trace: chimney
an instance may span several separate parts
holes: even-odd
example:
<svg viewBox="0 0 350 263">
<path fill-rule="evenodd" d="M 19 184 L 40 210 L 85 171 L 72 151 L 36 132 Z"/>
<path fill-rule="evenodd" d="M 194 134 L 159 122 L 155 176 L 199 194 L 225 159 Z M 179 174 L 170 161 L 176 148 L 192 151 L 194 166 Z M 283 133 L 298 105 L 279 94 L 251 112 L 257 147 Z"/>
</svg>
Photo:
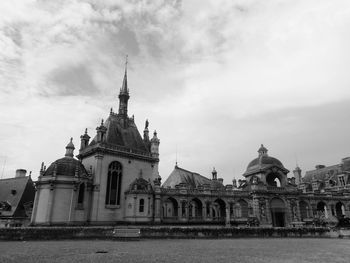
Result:
<svg viewBox="0 0 350 263">
<path fill-rule="evenodd" d="M 17 169 L 16 172 L 16 177 L 15 175 L 16 178 L 25 177 L 27 172 L 27 170 L 23 169 Z"/>
</svg>

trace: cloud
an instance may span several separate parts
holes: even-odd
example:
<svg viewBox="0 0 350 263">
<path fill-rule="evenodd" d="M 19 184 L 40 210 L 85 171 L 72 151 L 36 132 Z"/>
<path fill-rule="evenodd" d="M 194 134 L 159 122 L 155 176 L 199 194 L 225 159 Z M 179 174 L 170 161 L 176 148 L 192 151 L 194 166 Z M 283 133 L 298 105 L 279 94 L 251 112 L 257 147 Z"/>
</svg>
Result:
<svg viewBox="0 0 350 263">
<path fill-rule="evenodd" d="M 87 125 L 91 129 L 107 114 L 110 107 L 117 108 L 117 94 L 122 81 L 125 54 L 129 54 L 130 114 L 134 113 L 140 128 L 146 118 L 150 119 L 152 128 L 156 128 L 161 139 L 161 175 L 165 178 L 174 163 L 176 148 L 185 167 L 209 174 L 213 166 L 223 173 L 224 180 L 230 180 L 233 174 L 242 174 L 248 159 L 253 158 L 257 147 L 266 141 L 272 153 L 282 156 L 291 166 L 295 148 L 288 140 L 299 140 L 297 136 L 308 138 L 318 126 L 319 138 L 315 141 L 301 140 L 305 166 L 311 168 L 313 155 L 330 157 L 312 145 L 329 138 L 330 129 L 324 129 L 313 118 L 305 119 L 304 111 L 308 109 L 318 118 L 328 114 L 327 105 L 343 105 L 350 97 L 348 68 L 350 63 L 349 44 L 350 4 L 344 0 L 331 3 L 327 0 L 295 1 L 222 0 L 198 1 L 177 1 L 173 0 L 139 1 L 86 0 L 58 1 L 13 0 L 0 2 L 0 107 L 1 125 L 8 127 L 0 133 L 4 147 L 0 154 L 8 156 L 8 168 L 23 165 L 35 170 L 40 166 L 41 158 L 31 156 L 47 156 L 46 162 L 53 161 L 64 147 L 67 139 L 73 135 L 76 140 Z M 341 125 L 347 130 L 349 125 L 342 123 L 347 109 L 334 107 L 329 119 L 334 119 L 334 126 Z M 339 138 L 334 138 L 334 147 L 328 145 L 328 152 L 343 153 Z M 16 139 L 21 137 L 28 137 L 25 147 Z M 57 134 L 54 142 L 51 133 Z"/>
</svg>

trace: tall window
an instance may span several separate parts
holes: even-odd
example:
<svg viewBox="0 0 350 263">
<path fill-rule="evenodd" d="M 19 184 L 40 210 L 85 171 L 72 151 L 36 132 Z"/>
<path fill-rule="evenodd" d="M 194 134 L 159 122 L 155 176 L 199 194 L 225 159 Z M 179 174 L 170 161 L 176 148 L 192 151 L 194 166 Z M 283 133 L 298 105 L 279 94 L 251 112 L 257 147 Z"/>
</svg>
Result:
<svg viewBox="0 0 350 263">
<path fill-rule="evenodd" d="M 118 162 L 113 162 L 109 165 L 108 172 L 107 184 L 106 195 L 106 202 L 105 200 L 106 205 L 120 205 L 120 199 L 122 172 L 122 167 L 120 163 Z"/>
<path fill-rule="evenodd" d="M 78 200 L 78 204 L 83 204 L 84 200 L 85 185 L 86 184 L 82 183 L 79 185 Z"/>
<path fill-rule="evenodd" d="M 139 210 L 140 214 L 142 212 L 144 212 L 144 199 L 140 199 L 139 204 Z"/>
</svg>

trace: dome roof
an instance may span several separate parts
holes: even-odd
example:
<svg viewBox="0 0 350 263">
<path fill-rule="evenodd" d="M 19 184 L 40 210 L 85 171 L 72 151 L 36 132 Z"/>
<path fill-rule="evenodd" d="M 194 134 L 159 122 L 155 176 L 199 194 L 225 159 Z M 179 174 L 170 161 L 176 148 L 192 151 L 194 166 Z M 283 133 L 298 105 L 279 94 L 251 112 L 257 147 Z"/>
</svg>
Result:
<svg viewBox="0 0 350 263">
<path fill-rule="evenodd" d="M 257 168 L 261 168 L 262 166 L 266 166 L 266 165 L 270 166 L 273 165 L 277 166 L 284 167 L 282 163 L 276 158 L 268 156 L 261 156 L 257 158 L 256 158 L 249 163 L 247 167 L 247 171 L 250 170 Z"/>
<path fill-rule="evenodd" d="M 259 155 L 259 156 L 251 161 L 248 165 L 245 173 L 243 174 L 249 174 L 262 170 L 267 169 L 273 166 L 276 166 L 285 169 L 281 161 L 280 161 L 276 158 L 269 156 L 268 157 L 267 151 L 268 151 L 262 144 L 259 150 L 258 149 Z"/>
<path fill-rule="evenodd" d="M 52 163 L 46 170 L 43 175 L 44 176 L 53 176 L 55 171 L 58 176 L 62 175 L 67 176 L 71 176 L 88 177 L 88 174 L 85 168 L 80 161 L 71 157 L 65 157 L 60 159 L 59 159 Z"/>
</svg>

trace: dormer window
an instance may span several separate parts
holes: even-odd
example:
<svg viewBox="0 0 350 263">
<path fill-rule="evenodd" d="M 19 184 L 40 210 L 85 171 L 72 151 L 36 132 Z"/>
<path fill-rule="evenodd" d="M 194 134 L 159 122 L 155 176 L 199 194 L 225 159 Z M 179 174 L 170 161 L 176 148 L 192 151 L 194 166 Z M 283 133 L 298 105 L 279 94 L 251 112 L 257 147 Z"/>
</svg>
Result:
<svg viewBox="0 0 350 263">
<path fill-rule="evenodd" d="M 343 175 L 339 175 L 341 176 L 338 176 L 339 182 L 341 186 L 344 186 L 345 184 L 345 180 Z"/>
</svg>

